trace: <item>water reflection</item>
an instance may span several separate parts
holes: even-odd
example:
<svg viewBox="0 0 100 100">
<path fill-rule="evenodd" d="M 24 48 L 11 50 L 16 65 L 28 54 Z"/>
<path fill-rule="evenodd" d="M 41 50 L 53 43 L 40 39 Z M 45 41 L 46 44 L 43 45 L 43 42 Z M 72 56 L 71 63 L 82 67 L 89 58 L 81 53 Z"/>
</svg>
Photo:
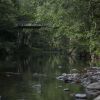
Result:
<svg viewBox="0 0 100 100">
<path fill-rule="evenodd" d="M 89 62 L 81 62 L 71 58 L 71 57 L 66 56 L 57 54 L 32 54 L 27 56 L 25 55 L 18 55 L 13 57 L 9 57 L 4 60 L 0 60 L 0 100 L 57 100 L 74 100 L 73 95 L 78 92 L 83 92 L 84 90 L 82 86 L 75 84 L 74 85 L 70 84 L 66 84 L 57 80 L 56 81 L 56 76 L 57 76 L 63 73 L 71 73 L 71 69 L 74 68 L 80 70 L 84 67 L 88 67 L 89 66 Z M 71 90 L 65 93 L 64 88 L 68 88 Z"/>
</svg>

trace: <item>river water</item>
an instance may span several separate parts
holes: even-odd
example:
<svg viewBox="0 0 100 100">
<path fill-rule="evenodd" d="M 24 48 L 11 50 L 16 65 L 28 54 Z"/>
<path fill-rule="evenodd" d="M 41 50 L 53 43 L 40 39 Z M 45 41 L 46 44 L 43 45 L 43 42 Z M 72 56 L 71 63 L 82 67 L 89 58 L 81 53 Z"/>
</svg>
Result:
<svg viewBox="0 0 100 100">
<path fill-rule="evenodd" d="M 91 66 L 89 61 L 81 60 L 76 60 L 73 58 L 63 54 L 51 54 L 46 53 L 44 54 L 40 54 L 22 55 L 14 57 L 10 56 L 5 58 L 0 59 L 0 100 L 75 100 L 74 95 L 76 93 L 84 93 L 84 89 L 81 85 L 77 84 L 68 84 L 63 82 L 56 79 L 56 77 L 62 74 L 63 73 L 71 73 L 70 70 L 74 68 L 75 69 L 77 69 L 81 71 L 83 68 Z M 70 91 L 64 91 L 65 88 L 69 88 Z"/>
</svg>

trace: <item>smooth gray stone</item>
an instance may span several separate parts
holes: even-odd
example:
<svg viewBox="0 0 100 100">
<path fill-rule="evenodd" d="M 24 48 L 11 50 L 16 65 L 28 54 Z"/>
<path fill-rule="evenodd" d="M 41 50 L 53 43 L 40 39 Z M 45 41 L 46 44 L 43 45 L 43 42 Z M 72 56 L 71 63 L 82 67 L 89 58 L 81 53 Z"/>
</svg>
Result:
<svg viewBox="0 0 100 100">
<path fill-rule="evenodd" d="M 78 99 L 83 99 L 87 98 L 87 95 L 85 94 L 77 93 L 79 94 L 75 94 L 75 97 Z"/>
<path fill-rule="evenodd" d="M 94 99 L 95 100 L 100 100 L 100 95 Z"/>
<path fill-rule="evenodd" d="M 74 99 L 77 100 L 88 100 L 86 99 Z"/>
<path fill-rule="evenodd" d="M 91 89 L 96 90 L 100 90 L 100 82 L 97 82 L 90 84 L 85 88 L 90 89 L 93 90 Z"/>
<path fill-rule="evenodd" d="M 86 93 L 89 95 L 98 96 L 96 95 L 100 94 L 100 82 L 94 82 L 96 83 L 89 84 L 86 88 Z"/>
</svg>

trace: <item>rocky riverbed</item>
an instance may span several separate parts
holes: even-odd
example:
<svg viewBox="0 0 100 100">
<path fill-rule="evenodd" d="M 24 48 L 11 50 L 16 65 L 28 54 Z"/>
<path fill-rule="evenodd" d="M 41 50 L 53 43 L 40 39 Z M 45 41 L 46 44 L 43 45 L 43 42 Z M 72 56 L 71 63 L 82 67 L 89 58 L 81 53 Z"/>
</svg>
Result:
<svg viewBox="0 0 100 100">
<path fill-rule="evenodd" d="M 81 99 L 85 98 L 85 99 L 92 96 L 93 98 L 94 96 L 94 100 L 100 100 L 100 68 L 98 67 L 90 67 L 92 68 L 87 68 L 83 69 L 84 71 L 83 70 L 81 74 L 77 69 L 72 69 L 71 73 L 72 72 L 73 73 L 69 74 L 63 73 L 63 74 L 55 78 L 58 80 L 64 81 L 66 83 L 79 84 L 83 86 L 85 90 L 85 93 L 84 94 L 80 93 L 76 94 L 75 95 L 76 100 L 77 98 Z"/>
</svg>

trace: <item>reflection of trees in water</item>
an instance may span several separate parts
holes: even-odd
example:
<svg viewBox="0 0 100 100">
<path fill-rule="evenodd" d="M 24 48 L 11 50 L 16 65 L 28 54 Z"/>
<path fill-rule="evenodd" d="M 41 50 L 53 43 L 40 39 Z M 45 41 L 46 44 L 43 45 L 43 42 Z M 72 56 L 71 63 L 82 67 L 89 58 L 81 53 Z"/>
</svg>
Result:
<svg viewBox="0 0 100 100">
<path fill-rule="evenodd" d="M 49 58 L 49 56 L 47 55 L 37 55 L 31 54 L 33 55 L 24 56 L 26 55 L 18 56 L 17 61 L 18 72 L 24 72 L 29 70 L 34 73 L 36 72 L 37 73 L 42 72 L 42 70 L 45 65 L 45 64 Z"/>
<path fill-rule="evenodd" d="M 87 62 L 78 60 L 72 57 L 66 56 L 68 55 L 54 54 L 45 54 L 47 53 L 41 54 L 37 54 L 33 53 L 35 54 L 20 54 L 16 56 L 12 57 L 7 57 L 5 60 L 5 61 L 0 60 L 0 66 L 3 66 L 3 70 L 12 71 L 21 73 L 29 71 L 32 73 L 44 73 L 48 74 L 59 73 L 69 72 L 71 68 L 80 68 L 86 66 L 87 66 L 88 62 L 87 60 Z M 57 67 L 61 66 L 61 68 L 60 69 Z"/>
<path fill-rule="evenodd" d="M 58 66 L 61 65 L 62 65 L 64 70 L 67 69 L 66 66 L 67 63 L 68 65 L 67 60 L 68 60 L 66 56 L 66 58 L 64 57 L 62 56 L 64 55 L 60 55 L 48 54 L 41 54 L 39 55 L 35 55 L 23 56 L 25 55 L 21 56 L 18 56 L 17 61 L 16 60 L 17 64 L 18 72 L 24 72 L 28 70 L 29 70 L 33 73 L 47 73 L 47 74 L 51 72 L 54 73 L 52 72 L 56 71 Z"/>
<path fill-rule="evenodd" d="M 27 56 L 19 56 L 16 62 L 17 62 L 18 73 L 19 72 L 24 72 L 30 69 L 30 60 L 31 60 L 30 56 L 26 57 Z"/>
</svg>

